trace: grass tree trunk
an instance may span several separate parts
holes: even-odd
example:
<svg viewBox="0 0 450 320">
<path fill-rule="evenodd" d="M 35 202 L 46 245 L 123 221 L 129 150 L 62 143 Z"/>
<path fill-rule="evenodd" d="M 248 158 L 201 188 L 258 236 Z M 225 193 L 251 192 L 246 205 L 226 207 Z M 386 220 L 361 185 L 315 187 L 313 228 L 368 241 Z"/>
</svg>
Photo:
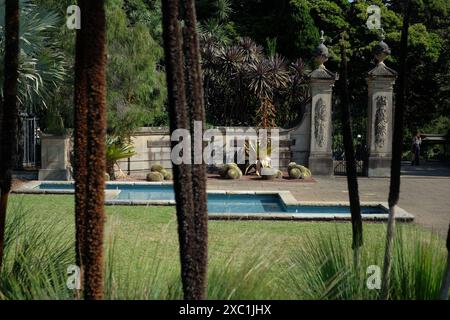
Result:
<svg viewBox="0 0 450 320">
<path fill-rule="evenodd" d="M 442 285 L 441 289 L 440 298 L 442 300 L 448 300 L 449 293 L 450 279 L 450 225 L 449 223 L 449 227 L 446 244 L 448 254 L 446 271 L 445 271 Z"/>
<path fill-rule="evenodd" d="M 381 299 L 385 300 L 389 298 L 390 279 L 395 232 L 395 226 L 396 206 L 398 203 L 400 190 L 401 157 L 402 153 L 403 133 L 403 125 L 405 105 L 406 81 L 407 64 L 406 66 L 408 43 L 408 34 L 410 15 L 410 1 L 404 1 L 404 13 L 400 49 L 400 60 L 399 58 L 400 69 L 397 92 L 395 112 L 394 115 L 394 123 L 392 147 L 392 153 L 391 172 L 389 196 L 388 201 L 389 209 L 389 213 L 386 236 L 385 254 L 384 259 L 381 294 Z"/>
<path fill-rule="evenodd" d="M 346 40 L 343 38 L 340 45 L 341 55 L 341 83 L 342 89 L 341 106 L 341 110 L 343 137 L 345 151 L 346 167 L 346 172 L 349 195 L 353 236 L 352 241 L 352 247 L 354 254 L 354 265 L 356 270 L 359 270 L 360 260 L 360 250 L 363 243 L 363 232 L 361 212 L 358 186 L 355 155 L 352 134 L 352 121 L 350 111 L 350 107 L 348 81 L 347 56 L 344 41 Z"/>
<path fill-rule="evenodd" d="M 85 238 L 84 233 L 85 226 L 84 225 L 87 191 L 86 185 L 87 185 L 87 120 L 88 101 L 87 98 L 87 79 L 84 52 L 86 44 L 86 33 L 81 30 L 77 30 L 75 49 L 75 66 L 74 99 L 74 169 L 75 191 L 75 202 L 76 248 L 76 262 L 81 271 L 81 284 L 84 280 L 84 262 L 83 258 Z M 79 0 L 78 4 L 81 8 L 85 7 L 86 0 Z M 81 19 L 84 21 L 85 16 L 83 11 L 81 11 Z"/>
<path fill-rule="evenodd" d="M 184 0 L 185 25 L 184 32 L 185 56 L 185 62 L 187 70 L 187 100 L 191 121 L 191 133 L 192 141 L 191 145 L 192 157 L 194 160 L 192 167 L 192 177 L 194 212 L 193 226 L 194 228 L 192 236 L 194 255 L 195 277 L 193 285 L 195 289 L 194 293 L 196 298 L 201 299 L 206 298 L 207 282 L 208 246 L 208 220 L 207 205 L 206 182 L 206 165 L 203 161 L 203 150 L 202 146 L 205 123 L 205 115 L 203 85 L 200 57 L 199 39 L 197 33 L 197 21 L 194 0 Z M 195 133 L 193 129 L 197 125 L 201 125 L 201 129 Z"/>
<path fill-rule="evenodd" d="M 190 112 L 193 119 L 204 120 L 203 101 L 203 95 L 200 80 L 201 72 L 199 63 L 198 42 L 195 29 L 195 11 L 193 1 L 188 0 L 182 1 L 186 18 L 186 37 L 184 41 L 186 52 L 188 87 L 190 91 L 188 96 L 191 112 L 188 111 L 187 104 L 184 65 L 182 32 L 179 19 L 180 15 L 180 0 L 162 0 L 163 18 L 163 30 L 169 105 L 170 127 L 171 133 L 178 129 L 190 129 Z M 207 242 L 207 226 L 205 185 L 204 181 L 205 177 L 203 165 L 192 165 L 183 163 L 173 167 L 174 184 L 177 214 L 180 251 L 181 272 L 184 296 L 185 299 L 206 299 Z M 172 142 L 172 146 L 176 146 L 177 142 Z M 197 175 L 193 181 L 193 174 Z M 192 192 L 195 187 L 195 196 Z M 199 202 L 194 204 L 194 199 Z"/>
<path fill-rule="evenodd" d="M 6 0 L 5 5 L 5 45 L 4 88 L 3 86 L 4 99 L 0 106 L 2 110 L 0 112 L 1 116 L 0 129 L 1 138 L 0 163 L 0 263 L 0 272 L 3 262 L 4 237 L 8 198 L 12 184 L 12 170 L 16 163 L 18 122 L 18 101 L 17 97 L 18 81 L 19 55 L 19 0 Z"/>
<path fill-rule="evenodd" d="M 81 10 L 81 29 L 77 32 L 76 51 L 75 119 L 75 173 L 76 195 L 76 249 L 77 259 L 82 268 L 83 280 L 83 290 L 85 299 L 96 300 L 103 298 L 103 241 L 104 215 L 104 175 L 106 168 L 106 152 L 105 148 L 106 126 L 106 79 L 105 75 L 106 59 L 106 29 L 104 0 L 92 1 L 82 0 L 78 2 Z"/>
</svg>

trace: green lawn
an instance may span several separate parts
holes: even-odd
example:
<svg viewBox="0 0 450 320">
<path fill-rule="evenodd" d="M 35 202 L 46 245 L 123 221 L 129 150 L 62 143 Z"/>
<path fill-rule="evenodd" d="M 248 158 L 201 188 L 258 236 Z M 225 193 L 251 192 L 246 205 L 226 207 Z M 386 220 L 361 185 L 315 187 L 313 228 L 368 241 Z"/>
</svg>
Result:
<svg viewBox="0 0 450 320">
<path fill-rule="evenodd" d="M 286 262 L 291 253 L 304 245 L 310 239 L 317 239 L 338 233 L 345 245 L 351 246 L 351 223 L 275 221 L 209 221 L 209 269 L 210 287 L 209 296 L 217 298 L 295 298 L 284 291 L 277 279 L 282 278 L 286 271 Z M 178 252 L 175 207 L 141 206 L 106 206 L 107 215 L 105 243 L 105 252 L 107 264 L 111 267 L 106 271 L 108 298 L 157 298 L 180 297 Z M 27 223 L 32 223 L 42 226 L 46 239 L 63 239 L 72 241 L 74 237 L 74 203 L 73 196 L 61 195 L 12 195 L 11 200 L 9 221 L 19 212 L 25 212 Z M 365 245 L 381 252 L 384 245 L 385 224 L 367 223 L 364 226 Z M 407 229 L 420 229 L 413 225 L 408 225 Z M 70 263 L 72 255 L 62 263 Z M 143 291 L 152 291 L 143 296 Z M 427 236 L 428 232 L 418 230 Z M 61 266 L 63 271 L 67 266 Z M 266 283 L 261 288 L 261 282 Z"/>
<path fill-rule="evenodd" d="M 242 253 L 260 250 L 265 252 L 272 251 L 277 255 L 281 255 L 300 245 L 305 238 L 314 236 L 321 233 L 326 234 L 339 230 L 351 244 L 351 223 L 276 221 L 209 221 L 209 242 L 210 254 L 213 258 L 228 257 L 237 250 Z M 113 229 L 119 252 L 128 252 L 129 248 L 136 248 L 139 255 L 152 255 L 153 251 L 149 250 L 150 244 L 163 244 L 167 258 L 177 259 L 178 245 L 175 206 L 106 206 L 107 220 L 106 225 L 107 235 Z M 13 195 L 11 199 L 12 206 L 22 205 L 32 219 L 54 219 L 67 226 L 69 230 L 74 230 L 74 203 L 73 196 L 57 195 Z M 365 225 L 365 231 L 366 242 L 384 242 L 384 224 L 371 223 Z M 127 258 L 125 253 L 123 259 Z"/>
</svg>

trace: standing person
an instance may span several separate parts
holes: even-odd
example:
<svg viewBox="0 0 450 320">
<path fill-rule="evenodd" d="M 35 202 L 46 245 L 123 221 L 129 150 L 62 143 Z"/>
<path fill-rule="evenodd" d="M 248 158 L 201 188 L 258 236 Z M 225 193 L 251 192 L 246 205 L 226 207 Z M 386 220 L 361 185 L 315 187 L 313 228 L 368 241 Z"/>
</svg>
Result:
<svg viewBox="0 0 450 320">
<path fill-rule="evenodd" d="M 413 137 L 412 142 L 412 149 L 413 157 L 411 165 L 419 165 L 420 157 L 420 146 L 422 141 L 421 136 L 419 132 L 417 132 L 417 134 Z"/>
</svg>

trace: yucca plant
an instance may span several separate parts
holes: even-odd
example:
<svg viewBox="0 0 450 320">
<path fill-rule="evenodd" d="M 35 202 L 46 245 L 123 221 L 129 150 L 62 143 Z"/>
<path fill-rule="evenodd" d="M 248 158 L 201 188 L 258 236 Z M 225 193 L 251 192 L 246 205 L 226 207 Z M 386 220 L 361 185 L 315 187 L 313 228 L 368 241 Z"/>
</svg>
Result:
<svg viewBox="0 0 450 320">
<path fill-rule="evenodd" d="M 266 127 L 272 127 L 276 125 L 275 118 L 286 120 L 285 123 L 294 124 L 303 113 L 309 94 L 306 84 L 304 64 L 300 58 L 289 65 L 285 59 L 275 52 L 270 52 L 270 55 L 265 54 L 263 48 L 248 37 L 241 38 L 234 42 L 221 36 L 217 25 L 203 24 L 200 29 L 201 33 L 205 97 L 207 112 L 211 122 L 223 125 L 256 125 Z M 280 108 L 284 111 L 277 114 L 275 108 Z"/>
<path fill-rule="evenodd" d="M 243 63 L 245 56 L 245 52 L 241 47 L 237 46 L 229 46 L 225 47 L 221 47 L 217 58 L 218 60 L 218 71 L 226 75 L 231 78 L 236 77 L 243 69 Z"/>
<path fill-rule="evenodd" d="M 240 39 L 239 40 L 238 45 L 241 49 L 243 53 L 243 62 L 248 63 L 253 63 L 253 62 L 261 60 L 264 56 L 263 47 L 259 45 L 249 37 L 244 37 Z"/>
<path fill-rule="evenodd" d="M 107 136 L 106 141 L 106 162 L 107 172 L 111 180 L 115 180 L 115 166 L 117 166 L 121 172 L 121 170 L 118 165 L 118 161 L 123 159 L 130 158 L 136 154 L 135 150 L 132 144 L 121 141 L 118 137 Z"/>
<path fill-rule="evenodd" d="M 260 104 L 257 111 L 258 125 L 264 128 L 271 128 L 276 126 L 275 119 L 276 111 L 273 102 L 273 97 L 275 90 L 286 88 L 289 82 L 289 75 L 284 58 L 278 55 L 272 57 L 256 61 L 248 67 L 247 75 L 249 83 L 248 85 L 250 90 L 257 98 Z"/>
</svg>

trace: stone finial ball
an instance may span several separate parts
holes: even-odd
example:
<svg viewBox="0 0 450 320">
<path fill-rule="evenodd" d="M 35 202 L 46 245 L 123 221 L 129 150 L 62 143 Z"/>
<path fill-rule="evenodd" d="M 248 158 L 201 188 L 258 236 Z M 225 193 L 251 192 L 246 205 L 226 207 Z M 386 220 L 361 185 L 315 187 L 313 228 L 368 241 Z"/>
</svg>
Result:
<svg viewBox="0 0 450 320">
<path fill-rule="evenodd" d="M 325 45 L 324 43 L 325 41 L 324 37 L 324 33 L 322 30 L 321 33 L 320 43 L 315 49 L 313 53 L 314 58 L 316 62 L 320 65 L 322 65 L 327 61 L 329 57 L 329 53 L 328 49 Z"/>
<path fill-rule="evenodd" d="M 380 42 L 374 47 L 373 52 L 375 59 L 380 63 L 381 63 L 391 54 L 391 50 L 388 45 L 388 44 L 384 42 L 385 37 L 384 30 L 382 30 L 380 36 Z"/>
</svg>

